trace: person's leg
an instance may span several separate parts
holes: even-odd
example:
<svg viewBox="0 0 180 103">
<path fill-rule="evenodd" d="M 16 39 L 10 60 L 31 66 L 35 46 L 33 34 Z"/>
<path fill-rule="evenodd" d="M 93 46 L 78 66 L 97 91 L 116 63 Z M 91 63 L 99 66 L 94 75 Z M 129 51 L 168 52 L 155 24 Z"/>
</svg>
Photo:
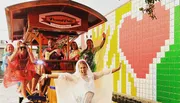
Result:
<svg viewBox="0 0 180 103">
<path fill-rule="evenodd" d="M 40 84 L 40 94 L 41 96 L 46 94 L 48 87 L 50 84 L 50 79 L 49 78 L 45 78 Z M 45 73 L 46 74 L 51 74 L 51 70 L 50 72 L 47 68 L 49 67 L 42 66 L 41 70 L 41 74 Z"/>
<path fill-rule="evenodd" d="M 50 78 L 46 78 L 48 79 L 45 79 L 45 83 L 43 87 L 44 87 L 43 90 L 43 92 L 41 93 L 46 94 L 47 90 L 48 90 L 48 86 L 50 86 Z"/>
<path fill-rule="evenodd" d="M 19 81 L 17 84 L 17 92 L 20 93 L 21 91 L 21 83 Z"/>
<path fill-rule="evenodd" d="M 39 92 L 39 95 L 42 96 L 43 96 L 43 87 L 45 80 L 41 80 L 38 84 L 39 84 L 38 88 Z M 45 73 L 45 66 L 44 65 L 40 65 L 38 66 L 39 70 L 37 72 L 39 76 L 40 76 Z"/>
<path fill-rule="evenodd" d="M 32 89 L 32 82 L 31 79 L 28 83 L 26 88 L 32 93 L 31 91 Z"/>
<path fill-rule="evenodd" d="M 85 94 L 85 96 L 83 102 L 84 103 L 91 103 L 92 99 L 94 95 L 94 93 L 89 91 Z"/>
<path fill-rule="evenodd" d="M 24 98 L 27 98 L 26 89 L 27 85 L 26 87 L 27 83 L 24 79 L 21 83 L 21 93 Z"/>
<path fill-rule="evenodd" d="M 34 78 L 32 80 L 32 87 L 31 91 L 32 93 L 35 92 L 36 87 L 39 79 L 40 77 L 40 75 L 36 73 L 34 76 Z"/>
</svg>

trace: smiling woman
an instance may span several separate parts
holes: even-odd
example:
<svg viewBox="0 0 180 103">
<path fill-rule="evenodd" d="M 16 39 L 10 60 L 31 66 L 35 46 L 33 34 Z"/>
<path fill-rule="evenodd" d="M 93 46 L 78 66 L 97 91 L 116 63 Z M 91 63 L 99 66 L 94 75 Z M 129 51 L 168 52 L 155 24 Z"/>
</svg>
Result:
<svg viewBox="0 0 180 103">
<path fill-rule="evenodd" d="M 121 66 L 121 62 L 120 65 L 118 68 L 110 69 L 106 69 L 102 71 L 96 72 L 92 72 L 89 66 L 85 60 L 81 59 L 76 64 L 76 69 L 75 73 L 72 74 L 68 73 L 50 74 L 43 74 L 40 80 L 44 79 L 45 78 L 58 78 L 56 79 L 55 79 L 56 93 L 58 98 L 57 99 L 58 102 L 56 103 L 110 103 L 111 101 L 111 97 L 112 91 L 108 92 L 105 91 L 107 90 L 102 90 L 98 88 L 95 87 L 95 85 L 94 81 L 106 75 L 108 75 L 120 70 Z M 101 101 L 99 100 L 103 100 L 103 102 Z M 109 83 L 108 81 L 107 83 Z"/>
</svg>

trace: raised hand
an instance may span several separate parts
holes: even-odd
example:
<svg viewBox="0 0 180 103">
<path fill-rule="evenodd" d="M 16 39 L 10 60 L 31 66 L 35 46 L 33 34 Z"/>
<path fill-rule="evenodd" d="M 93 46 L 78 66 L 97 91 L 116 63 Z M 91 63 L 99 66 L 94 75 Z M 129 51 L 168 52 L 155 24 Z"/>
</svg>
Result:
<svg viewBox="0 0 180 103">
<path fill-rule="evenodd" d="M 31 50 L 27 45 L 26 47 L 27 51 L 30 52 L 31 52 Z"/>
<path fill-rule="evenodd" d="M 22 42 L 23 41 L 18 41 L 17 44 L 17 48 L 20 47 L 20 46 Z"/>
<path fill-rule="evenodd" d="M 118 70 L 120 70 L 122 65 L 121 61 L 119 64 Z"/>
<path fill-rule="evenodd" d="M 102 35 L 105 40 L 106 37 L 106 33 L 105 35 L 104 31 Z"/>
<path fill-rule="evenodd" d="M 112 73 L 113 73 L 120 70 L 122 65 L 121 61 L 118 68 L 116 68 L 112 69 Z"/>
</svg>

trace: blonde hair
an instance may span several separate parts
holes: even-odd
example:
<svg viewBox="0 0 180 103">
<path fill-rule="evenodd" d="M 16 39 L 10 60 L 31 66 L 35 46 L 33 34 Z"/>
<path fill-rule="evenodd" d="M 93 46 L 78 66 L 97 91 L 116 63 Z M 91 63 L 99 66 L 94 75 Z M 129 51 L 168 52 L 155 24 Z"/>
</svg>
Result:
<svg viewBox="0 0 180 103">
<path fill-rule="evenodd" d="M 4 47 L 4 52 L 7 52 L 7 48 L 8 46 L 12 46 L 14 50 L 14 46 L 11 44 L 7 44 L 5 48 Z"/>
<path fill-rule="evenodd" d="M 83 64 L 87 66 L 85 67 L 88 67 L 86 62 L 84 61 L 80 61 L 78 64 L 78 68 L 80 64 Z"/>
</svg>

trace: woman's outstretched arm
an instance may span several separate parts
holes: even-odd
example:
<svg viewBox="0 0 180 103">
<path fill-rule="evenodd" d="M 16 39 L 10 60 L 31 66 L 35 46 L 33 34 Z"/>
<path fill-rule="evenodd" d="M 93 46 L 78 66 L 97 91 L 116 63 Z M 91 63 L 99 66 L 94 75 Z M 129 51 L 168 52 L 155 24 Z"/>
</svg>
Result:
<svg viewBox="0 0 180 103">
<path fill-rule="evenodd" d="M 98 79 L 105 75 L 107 75 L 111 73 L 114 73 L 120 70 L 121 68 L 121 63 L 120 63 L 118 68 L 110 69 L 103 70 L 99 72 L 95 72 L 93 73 L 94 75 L 94 80 Z"/>
<path fill-rule="evenodd" d="M 55 74 L 42 74 L 42 75 L 39 80 L 40 81 L 41 81 L 46 78 L 51 78 L 56 79 L 60 78 L 61 79 L 65 79 L 71 81 L 73 80 L 72 75 L 68 73 L 59 73 Z"/>
<path fill-rule="evenodd" d="M 122 66 L 121 62 L 118 68 L 116 68 L 112 69 L 112 73 L 116 73 L 115 72 L 120 70 L 121 68 L 121 64 Z"/>
<path fill-rule="evenodd" d="M 41 78 L 40 76 L 40 81 L 46 78 L 58 78 L 59 76 L 59 74 L 42 74 Z"/>
<path fill-rule="evenodd" d="M 27 51 L 29 56 L 32 63 L 36 62 L 35 61 L 34 55 L 33 54 L 31 49 L 30 51 L 30 49 L 27 45 L 26 47 Z"/>
</svg>

